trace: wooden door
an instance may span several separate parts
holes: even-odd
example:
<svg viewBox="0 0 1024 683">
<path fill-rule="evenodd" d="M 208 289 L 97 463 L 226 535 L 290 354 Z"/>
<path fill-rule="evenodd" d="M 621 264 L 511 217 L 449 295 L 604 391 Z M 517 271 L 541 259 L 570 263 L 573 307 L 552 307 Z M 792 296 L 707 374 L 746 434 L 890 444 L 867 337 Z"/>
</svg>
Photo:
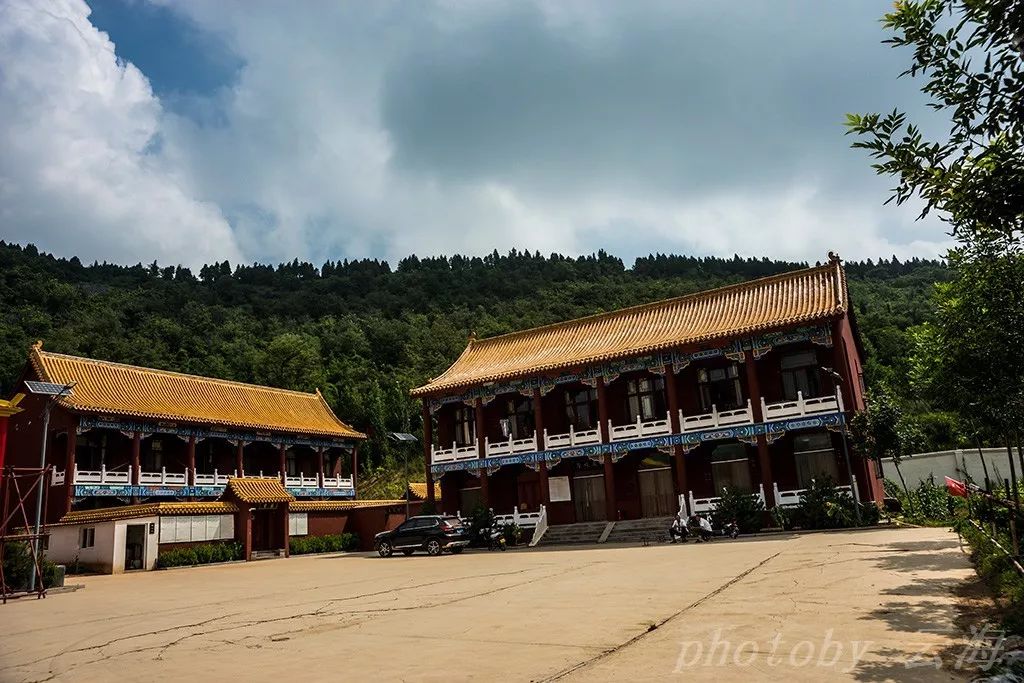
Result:
<svg viewBox="0 0 1024 683">
<path fill-rule="evenodd" d="M 641 517 L 663 517 L 675 514 L 678 506 L 676 502 L 671 472 L 671 468 L 657 468 L 659 469 L 642 470 L 638 472 L 641 503 Z"/>
<path fill-rule="evenodd" d="M 573 495 L 577 522 L 585 522 L 600 521 L 606 519 L 604 480 L 603 474 L 595 476 L 577 477 L 573 478 Z"/>
</svg>

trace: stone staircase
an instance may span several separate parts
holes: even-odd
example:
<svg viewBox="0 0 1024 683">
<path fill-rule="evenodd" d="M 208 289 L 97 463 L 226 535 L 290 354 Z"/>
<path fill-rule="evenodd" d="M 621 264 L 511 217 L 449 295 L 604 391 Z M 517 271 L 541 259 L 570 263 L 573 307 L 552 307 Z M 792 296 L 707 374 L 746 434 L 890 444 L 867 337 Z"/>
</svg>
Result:
<svg viewBox="0 0 1024 683">
<path fill-rule="evenodd" d="M 631 543 L 640 544 L 644 542 L 657 543 L 669 541 L 668 530 L 673 520 L 672 515 L 667 517 L 649 518 L 617 521 L 612 529 L 605 542 L 610 543 Z"/>
<path fill-rule="evenodd" d="M 578 544 L 593 544 L 599 541 L 608 523 L 601 521 L 549 526 L 538 545 L 543 546 Z"/>
</svg>

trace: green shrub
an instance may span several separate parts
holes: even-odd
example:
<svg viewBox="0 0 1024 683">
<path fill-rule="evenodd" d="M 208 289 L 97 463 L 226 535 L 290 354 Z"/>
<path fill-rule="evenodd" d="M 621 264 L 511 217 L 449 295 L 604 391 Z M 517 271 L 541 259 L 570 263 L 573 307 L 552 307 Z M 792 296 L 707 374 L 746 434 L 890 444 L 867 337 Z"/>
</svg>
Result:
<svg viewBox="0 0 1024 683">
<path fill-rule="evenodd" d="M 852 496 L 845 489 L 837 489 L 835 481 L 829 477 L 815 479 L 801 496 L 800 504 L 790 513 L 793 525 L 806 529 L 825 529 L 846 528 L 856 526 L 856 504 Z"/>
<path fill-rule="evenodd" d="M 358 548 L 358 537 L 351 533 L 342 533 L 344 534 L 317 536 L 298 536 L 289 538 L 289 553 L 295 555 L 329 552 L 350 551 Z"/>
<path fill-rule="evenodd" d="M 521 543 L 523 534 L 521 529 L 517 524 L 510 522 L 503 525 L 502 530 L 507 546 L 518 546 Z"/>
<path fill-rule="evenodd" d="M 160 552 L 157 559 L 157 566 L 161 568 L 199 565 L 238 560 L 244 559 L 244 547 L 240 542 L 234 541 L 227 542 L 216 542 L 196 544 L 190 547 L 174 548 Z"/>
<path fill-rule="evenodd" d="M 723 489 L 721 497 L 716 504 L 712 514 L 712 523 L 715 528 L 721 528 L 735 520 L 741 533 L 754 533 L 763 529 L 765 507 L 761 500 L 753 496 L 751 492 L 742 489 L 735 488 L 731 489 Z"/>
</svg>

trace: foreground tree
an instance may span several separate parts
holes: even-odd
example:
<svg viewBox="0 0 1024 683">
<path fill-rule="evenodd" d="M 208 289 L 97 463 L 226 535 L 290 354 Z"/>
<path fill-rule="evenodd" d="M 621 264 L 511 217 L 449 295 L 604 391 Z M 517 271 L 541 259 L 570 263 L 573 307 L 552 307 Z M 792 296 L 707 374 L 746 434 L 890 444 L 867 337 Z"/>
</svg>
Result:
<svg viewBox="0 0 1024 683">
<path fill-rule="evenodd" d="M 922 443 L 922 436 L 919 428 L 905 413 L 900 402 L 883 384 L 869 392 L 866 410 L 855 414 L 850 423 L 851 438 L 855 448 L 865 457 L 880 459 L 891 458 L 907 498 L 908 503 L 913 513 L 913 500 L 901 470 L 902 457 L 916 451 Z"/>
<path fill-rule="evenodd" d="M 920 127 L 895 108 L 890 114 L 848 114 L 848 131 L 861 137 L 852 146 L 868 150 L 879 161 L 873 166 L 878 173 L 898 179 L 889 200 L 902 204 L 915 197 L 923 201 L 922 217 L 934 211 L 950 226 L 952 235 L 970 245 L 996 237 L 1013 242 L 1020 241 L 1024 214 L 1024 58 L 1024 3 L 1014 0 L 899 0 L 891 13 L 884 15 L 883 26 L 895 34 L 884 42 L 892 46 L 913 48 L 912 64 L 902 75 L 927 79 L 921 89 L 930 99 L 929 107 L 950 115 L 950 130 L 944 140 L 924 140 Z"/>
</svg>

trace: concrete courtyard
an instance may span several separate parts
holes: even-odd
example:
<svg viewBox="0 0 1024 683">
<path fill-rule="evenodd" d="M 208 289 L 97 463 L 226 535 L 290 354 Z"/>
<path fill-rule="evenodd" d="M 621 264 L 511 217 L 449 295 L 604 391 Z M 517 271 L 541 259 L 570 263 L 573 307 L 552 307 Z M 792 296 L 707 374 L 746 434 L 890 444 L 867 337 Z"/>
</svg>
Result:
<svg viewBox="0 0 1024 683">
<path fill-rule="evenodd" d="M 478 680 L 555 681 L 598 680 L 861 680 L 960 680 L 967 677 L 954 666 L 968 639 L 961 629 L 977 625 L 961 613 L 964 589 L 975 576 L 953 533 L 945 529 L 880 530 L 763 537 L 699 544 L 465 553 L 461 556 L 380 558 L 366 554 L 320 556 L 116 576 L 68 577 L 83 589 L 38 600 L 20 599 L 0 608 L 0 681 L 324 680 Z"/>
</svg>

